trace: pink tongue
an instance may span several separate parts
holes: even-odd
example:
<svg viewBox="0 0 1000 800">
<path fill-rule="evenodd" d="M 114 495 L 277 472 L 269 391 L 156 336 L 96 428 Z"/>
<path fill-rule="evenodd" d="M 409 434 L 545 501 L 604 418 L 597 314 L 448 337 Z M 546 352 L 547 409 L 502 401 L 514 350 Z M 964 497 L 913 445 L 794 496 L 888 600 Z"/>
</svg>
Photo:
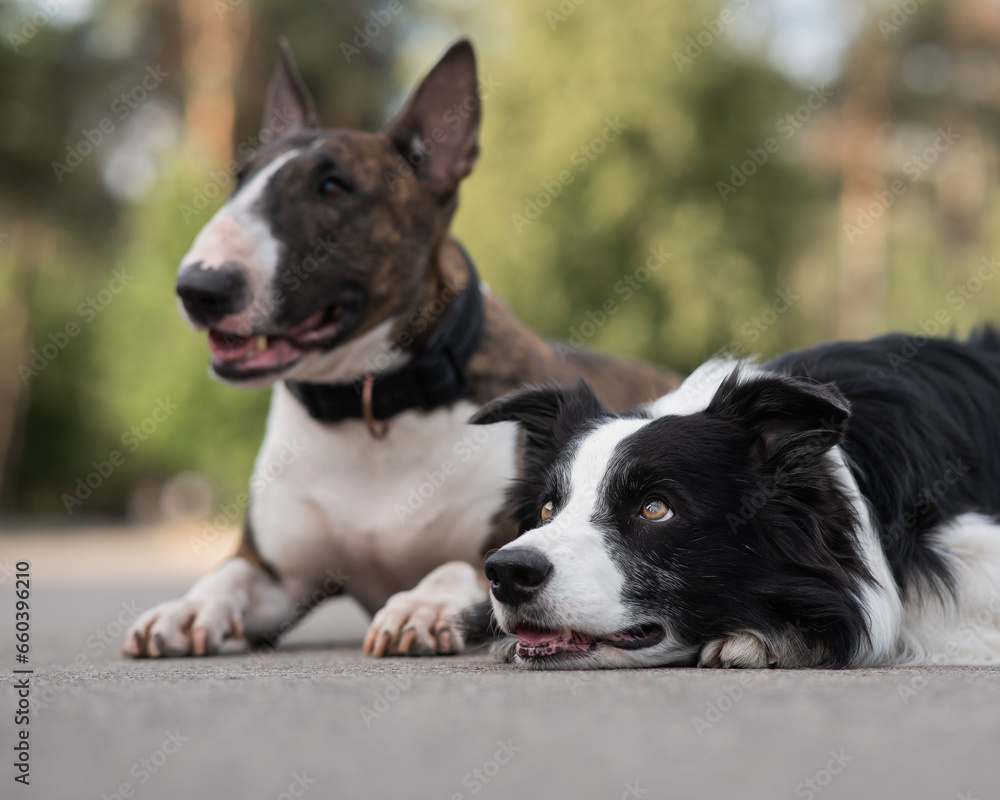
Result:
<svg viewBox="0 0 1000 800">
<path fill-rule="evenodd" d="M 517 634 L 519 641 L 527 645 L 536 646 L 553 642 L 558 641 L 563 638 L 561 631 L 539 631 L 520 626 L 517 628 Z"/>
<path fill-rule="evenodd" d="M 275 368 L 294 361 L 299 357 L 300 351 L 290 342 L 284 339 L 277 339 L 272 342 L 269 348 L 244 362 L 247 366 L 258 369 L 263 368 Z"/>
<path fill-rule="evenodd" d="M 254 344 L 252 339 L 213 330 L 209 334 L 208 340 L 210 349 L 213 355 L 221 361 L 226 362 L 240 360 Z"/>
<path fill-rule="evenodd" d="M 209 335 L 209 346 L 214 357 L 224 363 L 238 362 L 244 367 L 257 369 L 278 367 L 296 360 L 301 352 L 290 342 L 284 339 L 279 339 L 271 341 L 267 350 L 254 354 L 250 358 L 245 357 L 255 349 L 255 342 L 253 338 L 247 338 L 211 331 Z"/>
</svg>

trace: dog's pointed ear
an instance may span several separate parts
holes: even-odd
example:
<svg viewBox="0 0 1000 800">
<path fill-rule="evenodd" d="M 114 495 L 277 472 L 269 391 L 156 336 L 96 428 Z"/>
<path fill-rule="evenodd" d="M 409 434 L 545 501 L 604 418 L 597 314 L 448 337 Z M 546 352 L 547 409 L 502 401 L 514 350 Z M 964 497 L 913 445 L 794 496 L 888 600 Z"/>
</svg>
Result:
<svg viewBox="0 0 1000 800">
<path fill-rule="evenodd" d="M 478 136 L 481 115 L 474 50 L 470 40 L 461 39 L 452 46 L 419 85 L 401 112 L 384 129 L 400 153 L 418 175 L 453 189 L 473 169 L 479 153 Z"/>
<path fill-rule="evenodd" d="M 737 369 L 721 385 L 707 409 L 708 413 L 722 414 L 733 419 L 742 427 L 755 435 L 752 447 L 752 458 L 760 464 L 796 456 L 818 455 L 842 442 L 850 416 L 850 404 L 835 385 L 777 375 L 749 376 L 744 380 Z"/>
<path fill-rule="evenodd" d="M 315 105 L 296 65 L 288 39 L 281 37 L 278 43 L 278 60 L 270 82 L 262 127 L 268 129 L 277 128 L 283 137 L 304 129 L 315 128 L 317 123 Z"/>
<path fill-rule="evenodd" d="M 587 421 L 608 415 L 608 411 L 596 396 L 588 384 L 580 380 L 572 386 L 547 386 L 522 389 L 497 399 L 481 408 L 470 420 L 471 424 L 483 425 L 506 421 L 516 422 L 527 438 L 525 443 L 529 451 L 536 451 L 535 455 L 555 455 L 554 451 L 576 430 Z"/>
</svg>

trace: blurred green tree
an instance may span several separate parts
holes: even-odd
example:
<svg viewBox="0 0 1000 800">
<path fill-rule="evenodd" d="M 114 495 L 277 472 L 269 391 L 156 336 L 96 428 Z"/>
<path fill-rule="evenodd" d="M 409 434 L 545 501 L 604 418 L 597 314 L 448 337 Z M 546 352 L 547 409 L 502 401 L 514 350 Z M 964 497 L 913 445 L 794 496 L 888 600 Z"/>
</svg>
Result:
<svg viewBox="0 0 1000 800">
<path fill-rule="evenodd" d="M 1000 7 L 977 0 L 930 0 L 894 22 L 892 6 L 858 1 L 864 15 L 840 73 L 829 85 L 804 84 L 772 64 L 766 39 L 742 34 L 767 28 L 767 7 L 746 1 L 634 0 L 626 6 L 583 0 L 409 3 L 373 36 L 363 33 L 371 12 L 387 1 L 279 0 L 97 0 L 80 20 L 46 22 L 23 44 L 8 39 L 38 7 L 19 0 L 0 9 L 0 502 L 6 513 L 66 516 L 61 497 L 117 449 L 126 461 L 69 519 L 125 513 L 137 487 L 191 469 L 210 475 L 224 500 L 242 489 L 262 434 L 269 393 L 236 391 L 210 381 L 204 338 L 186 331 L 175 309 L 172 286 L 177 264 L 200 227 L 224 200 L 231 152 L 258 144 L 264 90 L 280 33 L 288 36 L 326 125 L 377 128 L 395 112 L 406 91 L 454 36 L 469 32 L 477 44 L 484 96 L 482 158 L 464 187 L 454 227 L 492 287 L 530 324 L 547 336 L 689 369 L 718 351 L 767 354 L 838 336 L 869 336 L 887 327 L 916 330 L 943 308 L 952 329 L 1000 317 L 1000 294 L 989 282 L 972 291 L 983 261 L 997 250 Z M 168 74 L 122 120 L 112 105 L 158 67 Z M 69 173 L 52 167 L 68 161 L 107 116 L 116 126 Z M 177 408 L 132 452 L 130 432 L 167 401 Z M 864 216 L 896 180 L 907 188 L 867 223 Z M 939 130 L 950 126 L 961 136 L 928 160 Z M 52 346 L 26 384 L 19 370 Z M 114 292 L 115 270 L 128 284 Z"/>
<path fill-rule="evenodd" d="M 690 4 L 638 0 L 627 8 L 605 3 L 553 3 L 547 8 L 526 0 L 504 4 L 483 53 L 484 73 L 494 79 L 486 101 L 482 159 L 464 191 L 456 229 L 479 257 L 489 282 L 531 323 L 550 336 L 652 360 L 687 371 L 720 348 L 766 350 L 786 344 L 777 334 L 794 326 L 753 329 L 753 318 L 774 301 L 780 277 L 815 231 L 816 216 L 830 205 L 833 183 L 815 179 L 784 152 L 766 153 L 762 144 L 771 137 L 788 151 L 792 146 L 777 127 L 813 93 L 775 70 L 757 53 L 734 49 L 725 30 L 740 24 L 749 4 Z M 754 157 L 748 150 L 765 153 L 767 161 L 724 197 L 717 184 L 731 181 L 734 168 Z M 653 253 L 671 254 L 640 290 L 629 288 Z M 620 309 L 595 331 L 592 322 L 609 299 Z M 750 323 L 754 336 L 742 333 Z"/>
<path fill-rule="evenodd" d="M 208 380 L 205 343 L 182 326 L 172 295 L 176 267 L 194 235 L 229 192 L 227 165 L 235 148 L 260 146 L 261 109 L 279 34 L 292 38 L 301 67 L 315 92 L 324 119 L 334 125 L 360 125 L 379 118 L 393 89 L 390 56 L 406 33 L 407 19 L 395 21 L 348 63 L 338 44 L 352 41 L 376 2 L 335 3 L 307 0 L 292 7 L 274 0 L 154 0 L 138 3 L 98 0 L 80 20 L 51 16 L 36 3 L 18 2 L 0 9 L 0 308 L 0 507 L 9 513 L 65 516 L 64 498 L 117 449 L 126 460 L 72 515 L 123 514 L 132 488 L 146 476 L 156 480 L 185 469 L 199 469 L 214 477 L 225 494 L 244 483 L 261 434 L 268 396 L 227 390 Z M 133 451 L 131 431 L 167 399 L 180 408 Z M 195 203 L 197 212 L 184 214 L 181 205 Z"/>
</svg>

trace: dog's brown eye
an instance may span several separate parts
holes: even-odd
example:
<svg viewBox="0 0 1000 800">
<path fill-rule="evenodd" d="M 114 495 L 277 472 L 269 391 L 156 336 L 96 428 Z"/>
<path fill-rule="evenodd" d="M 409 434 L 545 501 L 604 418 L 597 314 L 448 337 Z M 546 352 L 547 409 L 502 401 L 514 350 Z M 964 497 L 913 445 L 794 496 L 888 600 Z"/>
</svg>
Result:
<svg viewBox="0 0 1000 800">
<path fill-rule="evenodd" d="M 651 499 L 644 504 L 640 512 L 641 516 L 645 519 L 652 521 L 662 521 L 673 516 L 672 510 L 662 501 L 658 499 Z"/>
<path fill-rule="evenodd" d="M 551 501 L 547 501 L 543 506 L 540 513 L 540 517 L 541 521 L 545 522 L 551 519 L 554 514 L 554 503 Z"/>
<path fill-rule="evenodd" d="M 321 180 L 319 191 L 321 195 L 331 198 L 341 196 L 347 192 L 348 188 L 345 182 L 335 177 L 328 177 Z"/>
</svg>

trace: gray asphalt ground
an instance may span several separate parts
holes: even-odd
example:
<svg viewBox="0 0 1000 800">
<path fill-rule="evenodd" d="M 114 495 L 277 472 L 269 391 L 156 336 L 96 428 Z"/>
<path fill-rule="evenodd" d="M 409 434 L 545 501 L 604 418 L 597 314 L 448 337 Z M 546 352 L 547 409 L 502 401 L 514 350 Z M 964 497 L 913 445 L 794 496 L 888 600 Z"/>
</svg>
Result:
<svg viewBox="0 0 1000 800">
<path fill-rule="evenodd" d="M 456 658 L 371 660 L 359 653 L 365 618 L 349 602 L 335 601 L 319 610 L 277 653 L 260 657 L 239 653 L 198 660 L 125 661 L 118 654 L 121 604 L 144 607 L 176 595 L 186 586 L 49 587 L 36 567 L 33 594 L 32 651 L 31 785 L 13 783 L 14 706 L 13 581 L 0 583 L 1 798 L 65 798 L 227 798 L 275 800 L 289 798 L 673 798 L 901 798 L 946 800 L 1000 797 L 1000 669 L 747 672 L 667 669 L 592 673 L 533 673 L 494 663 L 484 654 Z"/>
</svg>

